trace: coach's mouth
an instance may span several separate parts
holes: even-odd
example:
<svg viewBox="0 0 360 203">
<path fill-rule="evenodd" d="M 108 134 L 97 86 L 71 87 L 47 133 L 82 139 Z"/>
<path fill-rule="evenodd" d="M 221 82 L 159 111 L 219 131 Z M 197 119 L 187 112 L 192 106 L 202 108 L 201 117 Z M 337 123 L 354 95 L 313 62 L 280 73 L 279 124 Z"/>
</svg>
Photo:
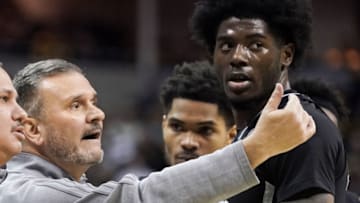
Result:
<svg viewBox="0 0 360 203">
<path fill-rule="evenodd" d="M 102 135 L 102 131 L 101 129 L 97 129 L 86 133 L 82 138 L 82 140 L 89 140 L 100 139 Z"/>
</svg>

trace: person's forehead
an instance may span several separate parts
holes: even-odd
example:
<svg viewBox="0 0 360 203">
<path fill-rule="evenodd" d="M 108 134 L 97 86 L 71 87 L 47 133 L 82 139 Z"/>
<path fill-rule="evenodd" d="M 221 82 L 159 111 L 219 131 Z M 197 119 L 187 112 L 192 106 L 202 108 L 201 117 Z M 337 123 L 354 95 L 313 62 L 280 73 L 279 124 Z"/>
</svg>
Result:
<svg viewBox="0 0 360 203">
<path fill-rule="evenodd" d="M 219 29 L 220 31 L 229 27 L 236 28 L 240 30 L 248 30 L 259 31 L 263 32 L 268 30 L 268 24 L 263 20 L 259 18 L 242 18 L 234 17 L 230 17 L 228 18 L 223 20 L 220 24 Z"/>
<path fill-rule="evenodd" d="M 200 101 L 182 98 L 177 98 L 173 100 L 171 108 L 168 114 L 169 119 L 170 118 L 175 118 L 179 120 L 192 120 L 193 122 L 202 121 L 211 121 L 215 122 L 217 120 L 222 116 L 219 111 L 218 105 L 214 103 Z"/>
<path fill-rule="evenodd" d="M 4 69 L 0 68 L 0 91 L 15 91 L 10 78 L 6 71 Z"/>
<path fill-rule="evenodd" d="M 78 86 L 72 86 L 73 85 L 72 83 L 76 83 L 80 85 L 83 84 L 85 84 L 91 86 L 90 83 L 86 77 L 82 74 L 75 71 L 71 71 L 67 72 L 62 72 L 47 76 L 46 76 L 41 79 L 40 78 L 39 85 L 41 87 L 66 87 L 70 86 L 74 89 L 78 88 L 76 87 Z"/>
<path fill-rule="evenodd" d="M 182 111 L 195 111 L 203 109 L 207 109 L 209 110 L 216 111 L 216 113 L 218 109 L 218 105 L 215 103 L 208 102 L 191 99 L 185 98 L 181 98 L 174 98 L 172 102 L 171 109 L 172 110 L 174 109 Z"/>
<path fill-rule="evenodd" d="M 96 92 L 90 83 L 84 75 L 80 73 L 73 71 L 69 72 L 61 73 L 43 78 L 40 82 L 39 85 L 39 91 L 43 93 L 48 93 L 57 95 L 60 99 L 60 97 L 66 99 L 66 98 L 75 96 L 91 94 L 92 95 L 96 95 Z"/>
<path fill-rule="evenodd" d="M 0 76 L 2 79 L 5 78 L 9 77 L 6 71 L 0 66 Z"/>
</svg>

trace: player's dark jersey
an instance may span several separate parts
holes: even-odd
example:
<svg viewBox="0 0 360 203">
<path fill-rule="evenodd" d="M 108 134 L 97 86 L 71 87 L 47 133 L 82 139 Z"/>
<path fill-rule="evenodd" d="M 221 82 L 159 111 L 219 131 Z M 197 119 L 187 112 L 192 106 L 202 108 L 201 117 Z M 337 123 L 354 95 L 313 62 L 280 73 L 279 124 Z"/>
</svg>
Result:
<svg viewBox="0 0 360 203">
<path fill-rule="evenodd" d="M 229 200 L 230 203 L 239 202 L 261 203 L 266 202 L 278 202 L 294 200 L 308 197 L 320 193 L 330 193 L 334 195 L 336 203 L 341 203 L 345 202 L 345 192 L 347 184 L 347 177 L 348 173 L 345 152 L 342 141 L 341 135 L 338 129 L 313 101 L 308 97 L 290 90 L 285 92 L 285 94 L 279 108 L 283 108 L 287 101 L 287 94 L 294 93 L 299 97 L 304 108 L 313 118 L 316 124 L 316 133 L 310 140 L 291 151 L 271 158 L 257 168 L 256 172 L 261 182 L 259 185 L 234 197 Z M 251 136 L 251 131 L 255 126 L 259 116 L 258 114 L 243 131 L 238 134 L 238 139 L 242 139 L 247 136 Z"/>
<path fill-rule="evenodd" d="M 347 191 L 346 194 L 346 203 L 360 203 L 360 199 L 359 195 L 353 192 L 349 191 Z"/>
</svg>

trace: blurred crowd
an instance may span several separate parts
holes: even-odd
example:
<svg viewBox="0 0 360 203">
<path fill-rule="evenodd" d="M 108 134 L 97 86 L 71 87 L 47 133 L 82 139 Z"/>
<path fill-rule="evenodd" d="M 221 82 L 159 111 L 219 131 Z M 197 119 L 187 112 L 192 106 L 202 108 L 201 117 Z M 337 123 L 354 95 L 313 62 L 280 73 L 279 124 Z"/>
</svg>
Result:
<svg viewBox="0 0 360 203">
<path fill-rule="evenodd" d="M 132 16 L 124 8 L 124 12 L 116 13 L 115 11 L 122 8 L 133 7 L 134 3 L 129 2 L 125 3 L 118 2 L 111 0 L 106 4 L 102 4 L 99 0 L 89 2 L 81 0 L 70 1 L 64 0 L 45 1 L 41 0 L 2 0 L 0 3 L 0 25 L 3 29 L 0 33 L 0 53 L 5 55 L 9 53 L 30 58 L 49 58 L 53 57 L 85 59 L 90 58 L 92 59 L 103 60 L 128 61 L 133 60 L 134 54 L 130 48 L 134 46 L 129 26 L 123 23 L 120 19 L 125 15 Z"/>
</svg>

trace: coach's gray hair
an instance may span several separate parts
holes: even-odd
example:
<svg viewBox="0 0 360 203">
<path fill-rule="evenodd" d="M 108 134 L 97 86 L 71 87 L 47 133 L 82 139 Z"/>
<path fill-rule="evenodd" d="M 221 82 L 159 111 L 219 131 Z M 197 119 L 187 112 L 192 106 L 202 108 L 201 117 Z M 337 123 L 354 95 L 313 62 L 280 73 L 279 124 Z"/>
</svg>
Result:
<svg viewBox="0 0 360 203">
<path fill-rule="evenodd" d="M 81 69 L 76 65 L 61 59 L 50 59 L 48 60 L 44 60 L 29 64 L 21 70 L 14 76 L 13 83 L 18 93 L 18 102 L 25 110 L 29 115 L 35 117 L 40 115 L 41 109 L 41 100 L 38 94 L 38 85 L 44 78 L 68 72 L 77 72 L 83 74 Z"/>
</svg>

